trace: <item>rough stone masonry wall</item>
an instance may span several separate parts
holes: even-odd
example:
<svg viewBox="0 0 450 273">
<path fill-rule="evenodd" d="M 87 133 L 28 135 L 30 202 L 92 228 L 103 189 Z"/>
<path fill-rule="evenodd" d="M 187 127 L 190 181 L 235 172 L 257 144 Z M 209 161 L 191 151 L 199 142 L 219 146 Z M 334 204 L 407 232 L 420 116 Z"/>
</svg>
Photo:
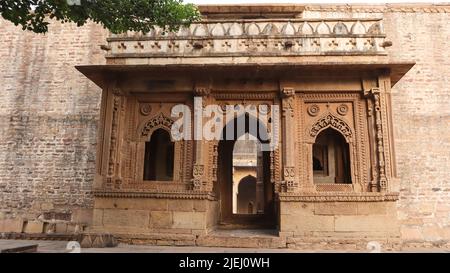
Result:
<svg viewBox="0 0 450 273">
<path fill-rule="evenodd" d="M 99 89 L 74 69 L 77 64 L 103 64 L 104 59 L 98 45 L 104 43 L 106 32 L 94 24 L 79 29 L 71 25 L 54 24 L 46 36 L 26 33 L 4 21 L 0 21 L 0 209 L 0 218 L 22 216 L 35 217 L 43 212 L 53 210 L 68 211 L 92 207 L 92 197 L 88 194 L 93 180 L 96 134 L 100 95 Z M 409 241 L 437 241 L 450 240 L 450 92 L 449 88 L 450 72 L 450 13 L 427 13 L 419 12 L 386 12 L 384 22 L 388 38 L 394 43 L 388 50 L 392 61 L 416 61 L 416 65 L 393 89 L 393 110 L 398 179 L 397 183 L 401 195 L 398 204 L 398 216 L 401 223 L 402 239 Z"/>
<path fill-rule="evenodd" d="M 92 24 L 79 28 L 74 25 L 54 23 L 46 35 L 25 32 L 6 21 L 0 19 L 0 206 L 0 219 L 21 217 L 35 219 L 45 212 L 59 212 L 58 217 L 68 221 L 72 217 L 89 217 L 89 212 L 82 209 L 92 207 L 93 199 L 89 193 L 93 181 L 95 158 L 97 121 L 99 117 L 100 89 L 88 80 L 73 67 L 77 64 L 101 64 L 105 62 L 103 53 L 98 46 L 105 42 L 106 33 L 100 26 Z"/>
</svg>

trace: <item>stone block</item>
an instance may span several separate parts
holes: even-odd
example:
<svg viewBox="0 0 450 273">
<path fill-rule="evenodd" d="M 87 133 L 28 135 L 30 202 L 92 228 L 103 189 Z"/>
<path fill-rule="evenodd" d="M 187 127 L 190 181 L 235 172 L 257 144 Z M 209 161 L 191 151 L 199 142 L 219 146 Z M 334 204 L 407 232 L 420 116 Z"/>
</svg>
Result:
<svg viewBox="0 0 450 273">
<path fill-rule="evenodd" d="M 102 226 L 103 224 L 103 209 L 94 209 L 93 212 L 93 226 Z"/>
<path fill-rule="evenodd" d="M 97 198 L 95 201 L 95 209 L 114 209 L 112 208 L 120 209 L 132 209 L 139 210 L 166 211 L 168 207 L 167 204 L 167 199 L 149 198 Z"/>
<path fill-rule="evenodd" d="M 423 240 L 423 236 L 421 232 L 420 228 L 416 227 L 401 227 L 401 239 L 405 241 L 421 241 Z"/>
<path fill-rule="evenodd" d="M 208 205 L 207 203 L 211 201 L 203 200 L 193 200 L 193 209 L 194 211 L 203 212 L 207 210 Z"/>
<path fill-rule="evenodd" d="M 175 245 L 175 241 L 173 240 L 157 240 L 156 243 L 156 245 L 163 246 L 170 246 Z"/>
<path fill-rule="evenodd" d="M 153 228 L 171 228 L 173 224 L 172 212 L 162 211 L 154 211 L 150 212 L 150 226 Z"/>
<path fill-rule="evenodd" d="M 14 219 L 6 219 L 0 220 L 0 232 L 12 232 L 21 233 L 23 230 L 23 226 L 24 222 L 22 218 L 18 218 Z"/>
<path fill-rule="evenodd" d="M 40 221 L 28 221 L 28 222 L 25 227 L 25 233 L 31 233 L 29 234 L 36 233 L 44 233 L 44 223 Z"/>
<path fill-rule="evenodd" d="M 438 241 L 442 240 L 441 232 L 442 234 L 442 232 L 440 227 L 436 226 L 425 226 L 427 227 L 423 227 L 422 231 L 423 237 L 425 241 Z"/>
<path fill-rule="evenodd" d="M 435 210 L 435 202 L 423 202 L 425 203 L 421 203 L 419 207 L 419 213 L 426 215 L 431 215 Z"/>
<path fill-rule="evenodd" d="M 280 202 L 280 214 L 288 215 L 303 216 L 310 216 L 314 215 L 314 204 L 312 203 L 292 202 Z"/>
<path fill-rule="evenodd" d="M 280 227 L 280 232 L 292 232 L 302 234 L 306 232 L 319 231 L 334 231 L 334 216 L 326 216 L 318 215 L 308 216 L 304 216 L 296 218 L 289 215 L 281 215 L 280 222 L 281 220 Z"/>
<path fill-rule="evenodd" d="M 360 202 L 362 203 L 357 203 L 357 214 L 362 215 L 385 215 L 387 212 L 387 204 L 384 202 Z"/>
<path fill-rule="evenodd" d="M 184 211 L 189 212 L 193 211 L 193 200 L 177 199 L 170 199 L 172 200 L 168 200 L 168 210 L 171 211 Z"/>
<path fill-rule="evenodd" d="M 53 209 L 54 207 L 53 203 L 49 202 L 45 202 L 40 204 L 40 209 L 44 211 L 48 211 Z"/>
<path fill-rule="evenodd" d="M 440 232 L 441 236 L 443 240 L 450 241 L 450 226 L 445 226 L 447 227 L 441 227 Z"/>
<path fill-rule="evenodd" d="M 69 224 L 67 224 L 67 233 L 70 234 L 77 234 L 83 232 L 85 227 L 83 224 L 79 224 L 71 223 Z"/>
<path fill-rule="evenodd" d="M 342 232 L 347 232 L 370 231 L 380 232 L 399 233 L 399 228 L 398 223 L 396 218 L 387 216 L 371 215 L 361 215 L 359 216 L 335 216 L 335 231 Z"/>
<path fill-rule="evenodd" d="M 356 215 L 357 213 L 357 204 L 354 202 L 324 202 L 322 203 L 316 203 L 314 209 L 314 213 L 317 215 Z"/>
<path fill-rule="evenodd" d="M 97 209 L 105 209 L 114 208 L 115 206 L 115 199 L 111 198 L 96 198 L 94 204 L 94 208 Z"/>
<path fill-rule="evenodd" d="M 58 233 L 67 233 L 68 229 L 68 225 L 65 223 L 56 223 L 55 228 L 55 232 Z"/>
<path fill-rule="evenodd" d="M 206 224 L 205 213 L 201 212 L 175 212 L 174 210 L 173 215 L 173 228 L 199 229 L 203 229 L 206 228 Z"/>
<path fill-rule="evenodd" d="M 141 210 L 162 211 L 166 211 L 168 207 L 168 200 L 166 199 L 152 198 L 118 198 L 115 200 L 115 204 L 118 209 L 128 209 Z"/>
<path fill-rule="evenodd" d="M 161 234 L 165 233 L 176 234 L 192 234 L 192 230 L 190 229 L 184 229 L 166 228 L 160 228 L 158 229 L 152 229 L 152 232 L 157 233 L 161 233 Z"/>
<path fill-rule="evenodd" d="M 93 221 L 93 209 L 74 209 L 72 215 L 72 222 L 85 224 L 87 225 L 91 225 Z"/>
<path fill-rule="evenodd" d="M 148 228 L 149 222 L 149 212 L 141 210 L 132 210 L 110 209 L 105 209 L 103 212 L 103 226 L 114 226 L 124 228 L 130 227 L 143 228 Z"/>
</svg>

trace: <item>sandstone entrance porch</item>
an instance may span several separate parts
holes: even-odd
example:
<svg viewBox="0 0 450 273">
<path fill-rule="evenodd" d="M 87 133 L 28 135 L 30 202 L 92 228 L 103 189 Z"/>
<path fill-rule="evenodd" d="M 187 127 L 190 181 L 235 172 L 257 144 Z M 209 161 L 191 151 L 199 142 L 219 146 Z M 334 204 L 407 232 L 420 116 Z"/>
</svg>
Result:
<svg viewBox="0 0 450 273">
<path fill-rule="evenodd" d="M 324 238 L 382 238 L 394 241 L 399 235 L 396 206 L 398 194 L 394 185 L 396 171 L 392 133 L 391 87 L 412 67 L 413 63 L 391 63 L 384 48 L 390 44 L 386 39 L 381 18 L 303 18 L 300 10 L 296 15 L 287 10 L 260 18 L 256 7 L 254 17 L 233 12 L 225 7 L 204 7 L 204 13 L 213 12 L 215 16 L 174 33 L 166 34 L 159 30 L 146 34 L 113 35 L 107 39 L 107 65 L 79 66 L 79 70 L 102 88 L 101 120 L 98 137 L 93 231 L 112 233 L 122 238 L 147 238 L 151 241 L 189 242 L 209 236 L 221 229 L 271 229 L 276 231 L 278 240 L 289 240 L 293 243 Z M 256 152 L 256 164 L 246 169 L 235 162 L 234 147 L 241 136 L 252 133 L 247 130 L 224 141 L 201 139 L 175 139 L 170 132 L 178 121 L 171 110 L 178 104 L 185 105 L 194 114 L 195 98 L 201 98 L 201 110 L 215 104 L 221 109 L 243 105 L 271 105 L 280 108 L 280 114 L 264 121 L 257 119 L 264 132 L 279 140 L 277 148 L 269 151 Z M 199 120 L 205 123 L 214 118 L 205 114 Z M 268 138 L 253 134 L 260 144 Z M 195 115 L 182 117 L 195 123 Z M 225 114 L 219 111 L 217 118 L 224 118 Z M 255 119 L 251 114 L 245 120 Z"/>
</svg>

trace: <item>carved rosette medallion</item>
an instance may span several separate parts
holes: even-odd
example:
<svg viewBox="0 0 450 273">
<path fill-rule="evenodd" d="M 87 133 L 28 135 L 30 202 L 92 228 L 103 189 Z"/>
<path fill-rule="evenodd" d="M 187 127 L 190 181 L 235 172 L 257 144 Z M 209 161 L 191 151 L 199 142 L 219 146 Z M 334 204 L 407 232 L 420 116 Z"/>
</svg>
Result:
<svg viewBox="0 0 450 273">
<path fill-rule="evenodd" d="M 319 114 L 320 110 L 319 106 L 316 104 L 312 104 L 314 105 L 310 105 L 307 109 L 308 114 L 311 116 L 317 116 Z"/>
<path fill-rule="evenodd" d="M 140 108 L 140 111 L 142 115 L 147 116 L 149 115 L 152 109 L 150 105 L 151 104 L 145 103 L 147 104 L 142 104 Z"/>
<path fill-rule="evenodd" d="M 345 116 L 348 112 L 348 106 L 344 104 L 342 104 L 338 106 L 336 110 L 338 114 L 343 115 L 341 116 Z"/>
</svg>

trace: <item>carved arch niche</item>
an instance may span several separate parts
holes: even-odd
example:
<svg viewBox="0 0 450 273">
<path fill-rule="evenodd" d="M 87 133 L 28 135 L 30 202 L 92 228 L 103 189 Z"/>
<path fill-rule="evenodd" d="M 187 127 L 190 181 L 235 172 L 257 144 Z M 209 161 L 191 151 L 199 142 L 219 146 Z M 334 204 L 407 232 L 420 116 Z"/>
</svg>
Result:
<svg viewBox="0 0 450 273">
<path fill-rule="evenodd" d="M 179 170 L 183 170 L 183 158 L 182 153 L 184 144 L 183 141 L 174 141 L 171 134 L 171 127 L 174 122 L 174 120 L 164 114 L 165 113 L 160 112 L 152 116 L 143 120 L 137 128 L 135 132 L 136 147 L 135 166 L 135 174 L 134 179 L 135 183 L 139 185 L 139 188 L 153 188 L 157 189 L 161 187 L 171 189 L 176 189 L 182 182 L 182 174 Z M 166 130 L 172 142 L 174 142 L 173 169 L 173 181 L 148 181 L 144 180 L 145 144 L 150 140 L 152 136 L 158 129 Z"/>
<path fill-rule="evenodd" d="M 306 155 L 307 168 L 306 170 L 308 183 L 317 191 L 342 191 L 346 192 L 361 191 L 360 180 L 358 175 L 359 171 L 358 161 L 360 160 L 358 153 L 357 138 L 354 125 L 352 103 L 340 102 L 328 103 L 307 103 L 306 108 L 308 115 L 306 119 L 306 124 L 304 138 L 306 149 Z M 348 178 L 343 182 L 338 182 L 337 177 L 333 177 L 336 181 L 329 182 L 326 178 L 319 182 L 315 181 L 314 177 L 317 171 L 314 170 L 317 150 L 314 145 L 318 145 L 317 140 L 325 133 L 331 133 L 335 139 L 343 139 L 341 148 L 341 152 L 348 161 L 347 163 L 348 171 Z M 323 155 L 324 160 L 320 160 L 322 165 L 324 161 L 327 166 L 321 166 L 325 176 L 329 175 L 330 169 L 337 172 L 337 166 L 339 159 L 336 155 L 333 159 L 331 155 L 335 155 L 336 150 L 330 151 L 332 147 L 324 145 L 323 149 L 319 149 Z"/>
</svg>

